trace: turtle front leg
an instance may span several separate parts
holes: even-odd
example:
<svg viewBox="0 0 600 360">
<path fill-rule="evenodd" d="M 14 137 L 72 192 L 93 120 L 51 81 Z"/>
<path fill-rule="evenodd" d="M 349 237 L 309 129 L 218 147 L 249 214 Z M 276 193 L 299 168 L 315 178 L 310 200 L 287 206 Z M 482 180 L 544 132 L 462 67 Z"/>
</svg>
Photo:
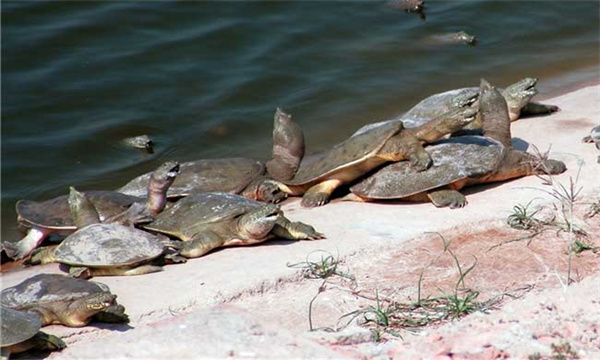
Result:
<svg viewBox="0 0 600 360">
<path fill-rule="evenodd" d="M 50 335 L 40 331 L 31 338 L 23 342 L 10 346 L 2 348 L 2 355 L 1 359 L 6 359 L 8 360 L 11 353 L 19 353 L 24 352 L 30 350 L 41 350 L 52 351 L 61 350 L 67 346 L 60 338 L 53 335 Z"/>
<path fill-rule="evenodd" d="M 198 234 L 189 241 L 185 241 L 181 247 L 179 254 L 187 258 L 195 258 L 200 257 L 214 249 L 225 245 L 225 240 L 220 236 L 215 233 L 211 232 L 207 232 Z"/>
<path fill-rule="evenodd" d="M 332 194 L 343 182 L 337 179 L 330 179 L 313 186 L 307 190 L 303 196 L 301 203 L 302 207 L 315 207 L 324 205 L 328 203 Z"/>
<path fill-rule="evenodd" d="M 559 107 L 555 105 L 550 105 L 533 102 L 528 102 L 521 110 L 521 115 L 531 115 L 548 114 L 560 111 Z"/>
<path fill-rule="evenodd" d="M 464 207 L 467 203 L 466 197 L 461 193 L 455 190 L 447 189 L 440 190 L 435 190 L 428 192 L 427 196 L 433 204 L 437 207 L 441 207 L 460 208 Z"/>
<path fill-rule="evenodd" d="M 125 307 L 119 304 L 118 305 L 114 305 L 96 314 L 92 318 L 92 322 L 111 323 L 129 323 L 129 318 L 125 311 Z"/>
<path fill-rule="evenodd" d="M 421 172 L 426 170 L 430 167 L 433 162 L 429 153 L 425 150 L 421 144 L 415 144 L 410 150 L 408 154 L 409 156 L 409 160 L 412 166 L 416 171 Z"/>
<path fill-rule="evenodd" d="M 324 239 L 325 235 L 316 231 L 313 227 L 307 224 L 300 222 L 292 222 L 286 218 L 282 216 L 280 216 L 272 231 L 276 236 L 282 238 L 292 240 L 311 240 Z"/>
</svg>

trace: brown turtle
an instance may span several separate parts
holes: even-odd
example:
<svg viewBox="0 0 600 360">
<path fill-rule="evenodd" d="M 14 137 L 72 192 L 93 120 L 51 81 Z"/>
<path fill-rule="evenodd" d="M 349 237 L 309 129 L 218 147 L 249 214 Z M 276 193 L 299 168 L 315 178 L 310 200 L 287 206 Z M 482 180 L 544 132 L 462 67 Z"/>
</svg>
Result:
<svg viewBox="0 0 600 360">
<path fill-rule="evenodd" d="M 291 195 L 303 195 L 302 205 L 306 207 L 321 206 L 328 202 L 333 191 L 341 185 L 349 183 L 385 163 L 408 159 L 419 172 L 431 166 L 431 157 L 424 149 L 422 144 L 432 142 L 439 139 L 445 135 L 458 130 L 473 120 L 477 111 L 470 109 L 455 109 L 421 126 L 411 129 L 405 129 L 401 123 L 393 122 L 383 125 L 353 136 L 325 152 L 306 158 L 302 161 L 294 178 L 290 180 L 281 182 L 280 186 L 283 191 Z"/>
<path fill-rule="evenodd" d="M 316 231 L 312 226 L 299 222 L 292 222 L 284 216 L 278 205 L 263 203 L 232 194 L 214 192 L 193 194 L 178 201 L 174 206 L 160 214 L 153 222 L 143 225 L 145 229 L 176 237 L 184 241 L 179 250 L 181 255 L 189 258 L 198 257 L 216 248 L 225 246 L 257 244 L 274 237 L 293 240 L 304 240 L 323 239 L 324 235 Z"/>
<path fill-rule="evenodd" d="M 451 208 L 462 207 L 466 204 L 466 198 L 458 190 L 468 185 L 501 181 L 536 174 L 559 174 L 566 170 L 565 164 L 561 161 L 549 159 L 542 160 L 529 153 L 512 149 L 510 122 L 507 106 L 502 95 L 483 78 L 481 84 L 480 107 L 485 138 L 473 137 L 460 137 L 449 139 L 426 149 L 431 153 L 435 165 L 422 173 L 400 163 L 388 165 L 350 188 L 352 194 L 346 197 L 345 200 L 364 201 L 387 199 L 403 199 L 417 201 L 430 201 L 436 206 L 441 207 L 450 206 Z"/>
<path fill-rule="evenodd" d="M 0 304 L 15 310 L 26 311 L 38 315 L 43 326 L 56 323 L 71 327 L 81 327 L 87 325 L 91 320 L 111 322 L 129 322 L 128 316 L 124 313 L 125 309 L 115 301 L 117 296 L 111 293 L 109 288 L 105 284 L 75 278 L 68 276 L 56 274 L 39 274 L 25 280 L 17 285 L 2 290 L 0 294 Z"/>
<path fill-rule="evenodd" d="M 278 179 L 287 180 L 293 177 L 304 154 L 305 145 L 303 132 L 290 116 L 278 108 L 274 117 L 273 143 L 272 160 L 268 161 L 265 166 L 262 162 L 247 158 L 238 158 L 204 159 L 182 163 L 179 175 L 167 192 L 168 198 L 177 198 L 200 192 L 223 192 L 240 195 L 253 200 L 277 203 L 286 198 L 286 194 L 280 191 L 277 183 L 271 180 L 269 174 L 276 174 Z M 133 196 L 144 196 L 150 176 L 150 172 L 136 178 L 117 190 L 122 193 Z"/>
<path fill-rule="evenodd" d="M 61 339 L 53 335 L 49 335 L 43 332 L 39 331 L 41 327 L 41 320 L 36 314 L 15 310 L 0 304 L 0 310 L 1 328 L 0 335 L 1 359 L 8 359 L 12 353 L 19 353 L 31 350 L 41 350 L 54 351 L 63 349 L 67 346 Z"/>
<path fill-rule="evenodd" d="M 91 200 L 98 212 L 101 221 L 108 221 L 135 222 L 143 220 L 155 215 L 163 209 L 166 203 L 165 193 L 179 172 L 179 164 L 175 162 L 166 162 L 153 172 L 150 184 L 146 189 L 147 198 L 131 196 L 114 191 L 87 191 L 86 196 Z M 22 259 L 28 255 L 49 235 L 55 233 L 64 235 L 74 232 L 77 228 L 71 218 L 71 214 L 68 202 L 68 194 L 42 202 L 23 200 L 18 201 L 16 205 L 19 226 L 28 230 L 27 235 L 16 243 L 3 242 L 3 247 L 9 257 L 16 259 Z"/>
</svg>

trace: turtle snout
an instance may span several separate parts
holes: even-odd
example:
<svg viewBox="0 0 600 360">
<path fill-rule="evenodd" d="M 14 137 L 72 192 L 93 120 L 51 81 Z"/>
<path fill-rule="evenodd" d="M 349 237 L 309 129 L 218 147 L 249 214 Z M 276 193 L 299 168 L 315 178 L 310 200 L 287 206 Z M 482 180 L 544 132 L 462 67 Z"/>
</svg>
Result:
<svg viewBox="0 0 600 360">
<path fill-rule="evenodd" d="M 168 171 L 167 176 L 167 177 L 172 178 L 174 178 L 179 174 L 180 170 L 180 164 L 177 162 L 175 162 L 175 165 Z"/>
</svg>

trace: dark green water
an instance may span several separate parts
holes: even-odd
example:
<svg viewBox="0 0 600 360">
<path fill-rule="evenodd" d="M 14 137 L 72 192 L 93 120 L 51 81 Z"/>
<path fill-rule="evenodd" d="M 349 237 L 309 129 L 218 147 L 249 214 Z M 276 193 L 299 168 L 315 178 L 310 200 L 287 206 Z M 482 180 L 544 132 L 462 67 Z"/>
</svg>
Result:
<svg viewBox="0 0 600 360">
<path fill-rule="evenodd" d="M 482 76 L 502 87 L 528 75 L 541 78 L 538 88 L 547 93 L 581 82 L 599 82 L 600 3 L 596 1 L 429 1 L 426 22 L 417 16 L 392 9 L 383 2 L 317 1 L 222 2 L 66 1 L 30 2 L 2 1 L 2 136 L 2 240 L 18 240 L 13 203 L 20 198 L 43 200 L 66 193 L 69 185 L 84 189 L 114 189 L 139 174 L 150 170 L 169 158 L 184 161 L 193 159 L 238 156 L 268 159 L 271 145 L 272 116 L 277 105 L 292 113 L 306 132 L 309 153 L 341 141 L 364 123 L 393 117 L 428 95 L 458 87 L 476 85 Z M 431 44 L 432 35 L 464 29 L 480 38 L 477 46 Z M 146 155 L 119 145 L 124 137 L 147 133 L 156 139 L 155 154 Z"/>
</svg>

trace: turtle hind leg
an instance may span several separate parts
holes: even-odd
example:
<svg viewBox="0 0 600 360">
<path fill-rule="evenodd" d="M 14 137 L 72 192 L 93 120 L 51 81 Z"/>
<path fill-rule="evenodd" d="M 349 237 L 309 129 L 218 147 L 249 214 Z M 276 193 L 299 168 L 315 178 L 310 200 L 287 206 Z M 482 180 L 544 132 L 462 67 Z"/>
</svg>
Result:
<svg viewBox="0 0 600 360">
<path fill-rule="evenodd" d="M 38 247 L 42 242 L 52 231 L 48 229 L 42 228 L 33 228 L 28 231 L 26 236 L 22 239 L 15 243 L 3 242 L 3 248 L 8 256 L 15 260 L 19 260 L 24 258 L 31 253 L 34 249 Z"/>
<path fill-rule="evenodd" d="M 342 181 L 335 179 L 330 179 L 313 186 L 307 190 L 303 196 L 301 203 L 302 207 L 315 207 L 324 205 L 328 203 L 330 198 L 332 194 L 342 183 Z"/>
<path fill-rule="evenodd" d="M 31 339 L 34 343 L 33 348 L 41 350 L 45 350 L 54 351 L 63 349 L 67 346 L 63 340 L 56 336 L 44 333 L 45 332 L 39 332 Z"/>
<path fill-rule="evenodd" d="M 560 111 L 560 109 L 558 106 L 538 103 L 534 102 L 528 102 L 521 110 L 521 115 L 532 115 L 545 114 L 549 114 Z"/>
<path fill-rule="evenodd" d="M 437 207 L 449 207 L 453 209 L 456 208 L 460 208 L 464 207 L 467 203 L 466 197 L 461 193 L 455 190 L 447 189 L 439 190 L 430 191 L 427 195 L 431 202 Z"/>
</svg>

